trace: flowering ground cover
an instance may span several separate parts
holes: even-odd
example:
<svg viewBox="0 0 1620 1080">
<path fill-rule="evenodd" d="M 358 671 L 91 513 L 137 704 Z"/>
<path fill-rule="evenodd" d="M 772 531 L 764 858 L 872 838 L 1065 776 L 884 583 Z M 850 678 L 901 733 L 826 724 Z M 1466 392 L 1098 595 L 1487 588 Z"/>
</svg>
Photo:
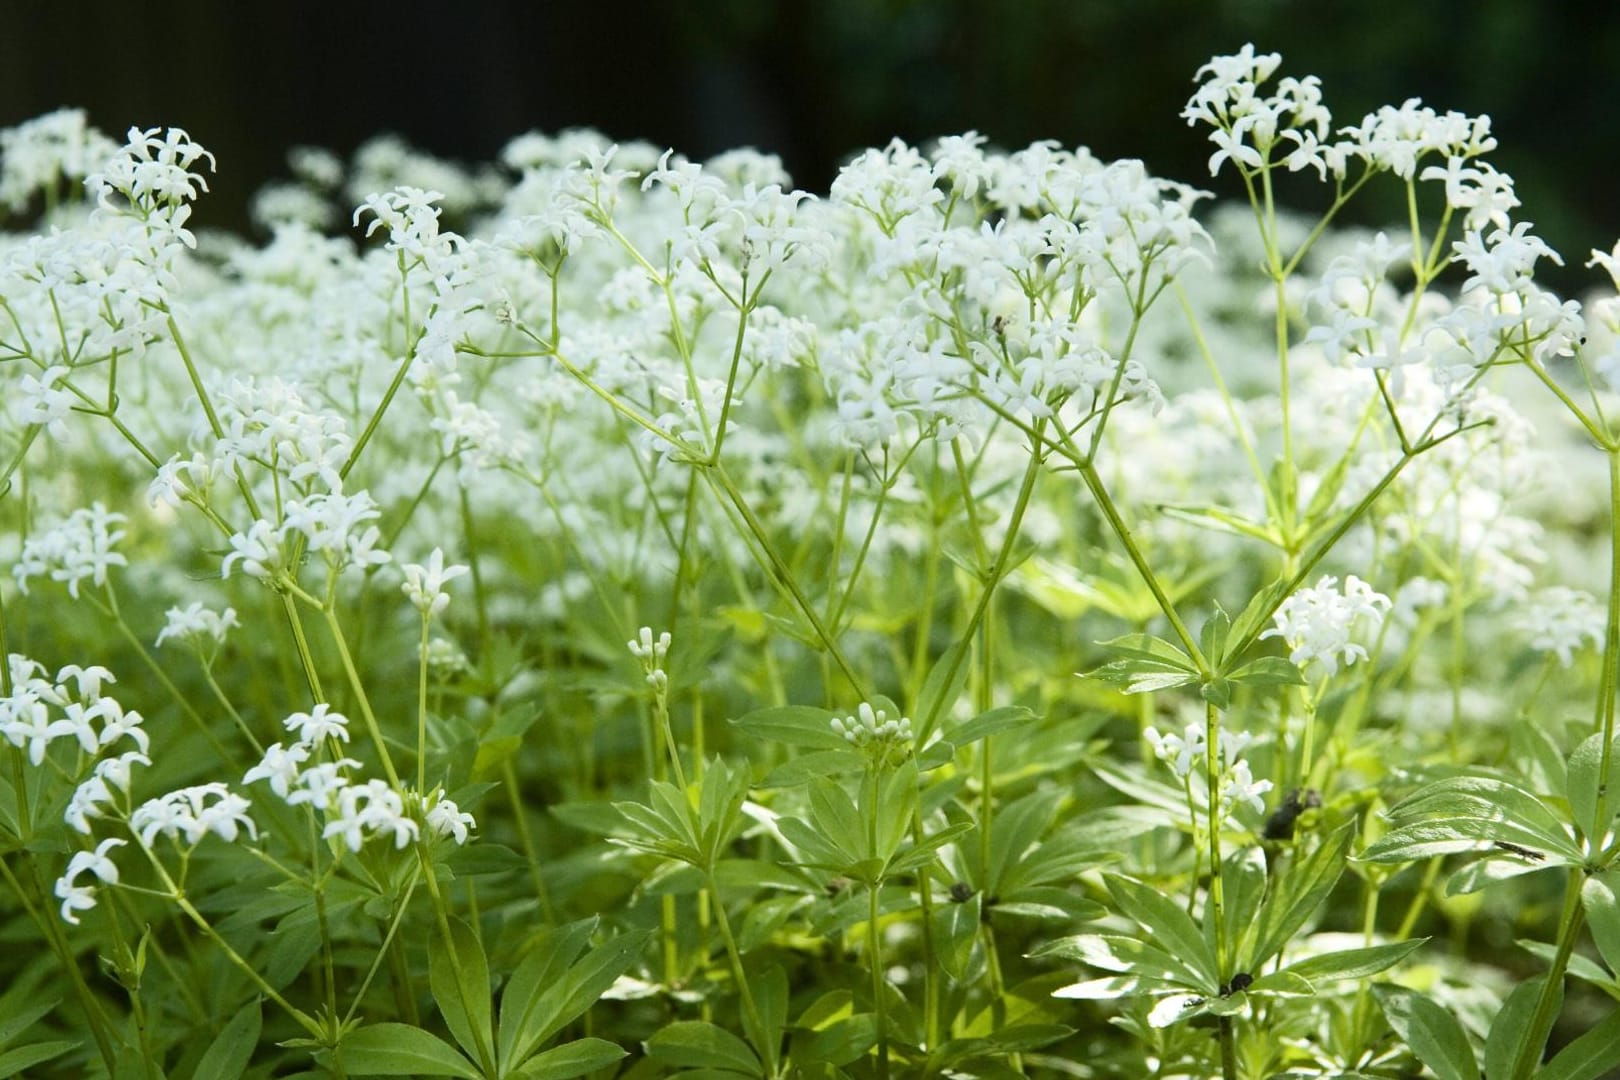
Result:
<svg viewBox="0 0 1620 1080">
<path fill-rule="evenodd" d="M 1183 117 L 1250 193 L 1249 205 L 1214 206 L 1195 188 L 1049 142 L 1001 153 L 974 134 L 859 153 L 823 197 L 794 190 L 773 157 L 740 151 L 703 163 L 582 132 L 515 138 L 497 166 L 470 171 L 379 140 L 348 163 L 309 149 L 257 204 L 265 243 L 188 229 L 215 161 L 181 129 L 132 129 L 120 144 L 65 110 L 0 133 L 0 443 L 0 930 L 0 1075 L 158 1077 L 1281 1077 L 1598 1078 L 1620 1067 L 1620 919 L 1614 714 L 1620 671 L 1620 435 L 1609 418 L 1620 373 L 1620 302 L 1608 284 L 1583 306 L 1536 287 L 1535 264 L 1553 259 L 1490 158 L 1490 122 L 1407 103 L 1335 123 L 1317 83 L 1248 48 L 1205 65 Z M 1378 233 L 1334 223 L 1365 185 L 1404 187 L 1410 216 Z M 1316 202 L 1283 208 L 1276 187 L 1305 178 Z M 1620 247 L 1588 264 L 1618 285 Z"/>
</svg>

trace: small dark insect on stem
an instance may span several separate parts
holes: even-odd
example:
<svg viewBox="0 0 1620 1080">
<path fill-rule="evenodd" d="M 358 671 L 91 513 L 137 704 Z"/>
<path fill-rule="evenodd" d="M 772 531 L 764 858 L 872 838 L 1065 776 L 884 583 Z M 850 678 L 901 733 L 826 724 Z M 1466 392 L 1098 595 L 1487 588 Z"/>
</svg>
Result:
<svg viewBox="0 0 1620 1080">
<path fill-rule="evenodd" d="M 1494 847 L 1534 862 L 1543 861 L 1546 857 L 1544 853 L 1505 841 L 1498 840 L 1493 843 Z"/>
</svg>

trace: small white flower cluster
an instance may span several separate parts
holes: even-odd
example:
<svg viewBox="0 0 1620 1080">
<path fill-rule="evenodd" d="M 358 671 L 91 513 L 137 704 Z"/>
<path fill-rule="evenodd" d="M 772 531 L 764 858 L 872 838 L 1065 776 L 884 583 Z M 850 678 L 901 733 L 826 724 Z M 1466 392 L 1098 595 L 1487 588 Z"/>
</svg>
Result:
<svg viewBox="0 0 1620 1080">
<path fill-rule="evenodd" d="M 154 643 L 159 648 L 167 641 L 184 641 L 201 654 L 205 649 L 211 654 L 224 644 L 229 630 L 240 625 L 235 609 L 228 606 L 217 612 L 195 601 L 184 608 L 172 607 L 166 611 L 166 624 Z"/>
<path fill-rule="evenodd" d="M 128 131 L 126 145 L 106 163 L 102 170 L 87 177 L 85 183 L 102 206 L 120 209 L 113 202 L 115 197 L 122 198 L 130 209 L 141 217 L 168 216 L 177 227 L 189 217 L 189 202 L 209 187 L 199 171 L 192 168 L 205 158 L 211 172 L 215 164 L 212 154 L 191 139 L 182 128 L 132 128 Z"/>
<path fill-rule="evenodd" d="M 402 590 L 418 610 L 426 618 L 442 613 L 450 602 L 450 595 L 443 591 L 445 583 L 469 572 L 469 566 L 455 564 L 445 567 L 443 550 L 435 546 L 426 566 L 418 564 L 405 564 L 402 569 L 406 579 L 402 585 Z"/>
<path fill-rule="evenodd" d="M 76 851 L 70 859 L 66 869 L 55 885 L 54 892 L 61 901 L 61 919 L 72 925 L 80 925 L 77 913 L 95 907 L 97 886 L 79 884 L 78 879 L 88 872 L 102 884 L 115 885 L 119 880 L 119 872 L 108 852 L 129 842 L 119 838 L 106 838 L 97 845 L 94 851 Z"/>
<path fill-rule="evenodd" d="M 96 167 L 118 151 L 117 144 L 89 126 L 83 109 L 61 109 L 0 131 L 0 202 L 14 212 L 21 212 L 36 192 L 51 189 L 62 181 L 80 182 Z"/>
<path fill-rule="evenodd" d="M 209 833 L 228 843 L 235 842 L 244 828 L 250 837 L 257 839 L 257 827 L 247 813 L 251 805 L 247 799 L 230 791 L 224 782 L 213 782 L 175 790 L 142 803 L 129 817 L 129 827 L 140 839 L 142 845 L 150 849 L 160 834 L 189 849 L 196 847 Z"/>
<path fill-rule="evenodd" d="M 1220 764 L 1220 786 L 1223 811 L 1229 816 L 1237 805 L 1245 805 L 1258 814 L 1266 808 L 1263 796 L 1274 788 L 1270 780 L 1255 780 L 1247 761 L 1241 759 L 1241 755 L 1254 739 L 1248 732 L 1235 732 L 1222 728 L 1218 734 L 1217 758 Z M 1162 733 L 1150 725 L 1143 734 L 1157 755 L 1184 784 L 1206 790 L 1204 764 L 1208 746 L 1205 721 L 1196 720 L 1186 723 L 1182 734 Z"/>
<path fill-rule="evenodd" d="M 1576 651 L 1589 645 L 1595 648 L 1602 646 L 1607 626 L 1605 610 L 1590 593 L 1565 587 L 1552 587 L 1536 592 L 1527 598 L 1515 620 L 1517 627 L 1528 636 L 1531 647 L 1555 654 L 1563 667 L 1570 667 Z"/>
<path fill-rule="evenodd" d="M 9 656 L 13 692 L 0 700 L 0 736 L 19 749 L 26 746 L 31 764 L 41 766 L 51 743 L 59 739 L 76 740 L 82 753 L 94 756 L 125 737 L 132 739 L 143 753 L 150 747 L 140 712 L 125 709 L 116 699 L 102 693 L 102 684 L 117 681 L 104 667 L 70 665 L 59 670 L 54 680 L 45 678 L 43 665 L 17 653 Z"/>
<path fill-rule="evenodd" d="M 1290 648 L 1290 661 L 1302 666 L 1314 662 L 1320 664 L 1328 677 L 1337 673 L 1340 662 L 1348 666 L 1369 656 L 1364 645 L 1351 640 L 1352 634 L 1361 631 L 1375 632 L 1382 624 L 1384 615 L 1391 607 L 1391 601 L 1354 575 L 1348 575 L 1341 589 L 1335 576 L 1325 576 L 1314 586 L 1302 589 L 1283 601 L 1273 616 L 1275 625 L 1262 633 L 1260 638 L 1281 637 Z"/>
<path fill-rule="evenodd" d="M 349 742 L 348 718 L 319 702 L 308 712 L 293 713 L 282 724 L 296 739 L 286 746 L 278 742 L 267 748 L 260 762 L 245 773 L 242 783 L 267 782 L 274 794 L 292 806 L 308 805 L 324 814 L 323 839 L 339 839 L 352 852 L 358 852 L 368 837 L 388 836 L 399 850 L 418 839 L 421 826 L 408 807 L 406 798 L 382 779 L 353 782 L 350 774 L 362 764 L 346 756 L 310 765 L 326 746 Z M 434 834 L 453 838 L 457 844 L 465 843 L 475 819 L 435 793 L 430 799 L 424 818 Z"/>
<path fill-rule="evenodd" d="M 1259 54 L 1247 43 L 1237 54 L 1215 57 L 1195 74 L 1201 85 L 1181 114 L 1191 126 L 1202 122 L 1214 128 L 1209 140 L 1218 148 L 1208 164 L 1214 176 L 1224 161 L 1231 160 L 1246 174 L 1284 164 L 1291 172 L 1313 167 L 1321 178 L 1344 179 L 1350 159 L 1361 160 L 1369 169 L 1389 171 L 1410 181 L 1421 158 L 1438 153 L 1452 160 L 1474 158 L 1495 148 L 1488 117 L 1471 117 L 1455 112 L 1440 114 L 1411 98 L 1398 107 L 1386 106 L 1366 116 L 1359 125 L 1341 128 L 1338 141 L 1329 141 L 1331 114 L 1322 102 L 1320 83 L 1315 76 L 1281 79 L 1271 97 L 1262 96 L 1258 88 L 1270 79 L 1282 62 L 1279 53 Z M 1453 173 L 1454 182 L 1472 182 L 1489 212 L 1500 203 L 1499 189 L 1486 173 Z"/>
<path fill-rule="evenodd" d="M 671 634 L 666 631 L 654 638 L 652 628 L 644 626 L 640 628 L 638 639 L 627 642 L 627 648 L 640 663 L 648 684 L 660 692 L 667 688 L 668 678 L 663 665 L 672 642 Z"/>
<path fill-rule="evenodd" d="M 308 551 L 320 554 L 333 573 L 349 569 L 363 569 L 388 563 L 392 556 L 376 547 L 381 539 L 380 530 L 371 523 L 381 515 L 369 493 L 362 491 L 352 495 L 316 493 L 285 504 L 279 524 L 259 518 L 244 532 L 234 533 L 230 538 L 231 549 L 222 560 L 221 575 L 227 578 L 238 564 L 247 575 L 268 582 L 289 571 L 288 560 L 292 544 L 300 539 Z"/>
<path fill-rule="evenodd" d="M 404 185 L 391 191 L 371 194 L 364 199 L 353 215 L 353 225 L 358 226 L 365 214 L 373 217 L 364 234 L 369 237 L 382 228 L 388 232 L 387 250 L 397 252 L 409 263 L 421 263 L 440 294 L 449 292 L 455 279 L 464 271 L 465 262 L 458 253 L 464 242 L 460 236 L 439 230 L 440 208 L 433 204 L 444 199 L 444 193 Z"/>
<path fill-rule="evenodd" d="M 99 501 L 90 507 L 77 509 L 55 526 L 30 536 L 24 544 L 21 555 L 12 570 L 19 587 L 26 594 L 31 578 L 42 577 L 66 583 L 71 597 L 78 599 L 80 583 L 88 579 L 97 586 L 105 586 L 109 568 L 128 566 L 126 557 L 112 549 L 124 537 L 126 532 L 120 527 L 127 519 L 125 515 L 108 511 Z"/>
<path fill-rule="evenodd" d="M 876 708 L 868 702 L 861 702 L 855 715 L 831 718 L 830 727 L 850 745 L 863 750 L 881 762 L 903 761 L 913 748 L 914 734 L 911 721 L 904 717 L 889 719 L 886 710 Z"/>
</svg>

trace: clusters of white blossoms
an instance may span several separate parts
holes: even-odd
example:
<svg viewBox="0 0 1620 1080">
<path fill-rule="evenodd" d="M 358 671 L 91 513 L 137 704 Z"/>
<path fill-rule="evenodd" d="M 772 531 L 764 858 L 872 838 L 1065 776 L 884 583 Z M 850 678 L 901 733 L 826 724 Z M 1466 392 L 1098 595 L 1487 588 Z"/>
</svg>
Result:
<svg viewBox="0 0 1620 1080">
<path fill-rule="evenodd" d="M 796 190 L 777 158 L 743 150 L 703 162 L 586 132 L 516 138 L 491 168 L 470 171 L 381 140 L 348 166 L 319 150 L 294 155 L 296 182 L 260 200 L 264 244 L 193 235 L 186 226 L 214 159 L 181 129 L 131 129 L 121 145 L 66 111 L 0 132 L 0 205 L 23 209 L 45 194 L 50 229 L 0 237 L 0 464 L 29 483 L 29 506 L 56 507 L 0 546 L 18 588 L 93 598 L 113 570 L 162 550 L 174 565 L 130 584 L 167 615 L 156 644 L 188 644 L 209 664 L 226 647 L 268 651 L 267 636 L 237 630 L 273 592 L 333 616 L 399 565 L 386 591 L 413 631 L 442 615 L 476 541 L 543 554 L 478 559 L 480 616 L 496 627 L 572 616 L 608 583 L 666 582 L 681 546 L 737 573 L 805 585 L 805 610 L 828 610 L 949 543 L 940 509 L 960 497 L 993 544 L 1036 446 L 1087 457 L 1153 557 L 1256 566 L 1251 540 L 1274 522 L 1257 449 L 1288 445 L 1301 514 L 1342 513 L 1375 488 L 1384 494 L 1327 565 L 1339 572 L 1285 600 L 1266 634 L 1327 677 L 1362 660 L 1392 604 L 1347 568 L 1415 599 L 1414 583 L 1444 576 L 1447 594 L 1512 617 L 1523 639 L 1566 664 L 1601 635 L 1598 605 L 1554 581 L 1528 502 L 1545 471 L 1527 402 L 1485 382 L 1499 369 L 1576 361 L 1610 391 L 1620 385 L 1620 296 L 1566 302 L 1534 284 L 1535 270 L 1561 258 L 1521 220 L 1512 180 L 1492 167 L 1489 120 L 1403 103 L 1337 128 L 1315 78 L 1277 78 L 1281 58 L 1249 48 L 1206 64 L 1183 117 L 1210 130 L 1212 170 L 1308 172 L 1334 183 L 1383 172 L 1435 194 L 1459 230 L 1431 248 L 1396 234 L 1327 230 L 1282 286 L 1253 270 L 1314 234 L 1286 215 L 1263 241 L 1241 240 L 1200 190 L 1051 141 L 1003 151 L 974 131 L 917 147 L 898 140 L 853 156 L 823 197 Z M 245 799 L 215 781 L 136 802 L 132 767 L 151 764 L 139 714 L 102 693 L 99 667 L 44 669 L 15 657 L 0 736 L 35 767 L 80 753 L 66 820 L 80 835 L 115 817 L 142 843 L 256 836 Z M 346 718 L 323 703 L 285 718 L 285 735 L 241 779 L 315 815 L 335 847 L 469 836 L 473 818 L 444 797 L 360 778 Z M 1024 536 L 1055 550 L 1089 529 L 1066 476 L 1044 477 L 1022 512 Z M 911 752 L 911 723 L 864 703 L 833 730 L 887 761 Z M 118 880 L 111 839 L 76 854 L 58 888 L 67 918 Z M 1043 551 L 1009 575 L 1027 594 L 1099 595 Z M 1266 791 L 1222 731 L 1221 802 L 1258 808 Z M 1151 739 L 1179 779 L 1201 784 L 1202 725 Z M 666 691 L 669 636 L 644 627 L 628 646 L 649 685 Z M 833 631 L 856 660 L 889 656 L 888 631 L 848 618 Z M 452 620 L 422 659 L 445 677 L 468 666 Z M 1290 427 L 1275 388 L 1276 326 L 1287 327 Z M 236 606 L 185 597 L 186 582 L 206 577 Z M 761 537 L 779 539 L 794 566 L 766 565 Z M 1211 388 L 1197 357 L 1207 355 L 1237 396 Z M 1590 261 L 1620 282 L 1620 246 Z M 715 510 L 696 475 L 725 493 Z"/>
<path fill-rule="evenodd" d="M 1391 606 L 1391 600 L 1354 575 L 1347 575 L 1341 587 L 1337 577 L 1325 576 L 1313 586 L 1299 590 L 1281 603 L 1273 617 L 1274 625 L 1263 632 L 1260 638 L 1279 637 L 1289 646 L 1289 660 L 1299 665 L 1318 664 L 1325 676 L 1333 676 L 1341 663 L 1347 666 L 1368 658 L 1366 646 L 1352 636 L 1375 634 Z"/>
<path fill-rule="evenodd" d="M 896 763 L 905 759 L 914 749 L 914 732 L 910 719 L 905 717 L 890 718 L 885 709 L 875 708 L 870 702 L 861 702 L 855 715 L 831 718 L 830 727 L 852 746 L 863 751 L 878 763 Z"/>
<path fill-rule="evenodd" d="M 1240 805 L 1260 814 L 1265 808 L 1264 796 L 1274 788 L 1270 779 L 1255 780 L 1249 763 L 1240 756 L 1254 740 L 1252 734 L 1221 728 L 1217 737 L 1217 757 L 1222 811 L 1229 815 Z M 1161 733 L 1151 725 L 1144 730 L 1145 738 L 1157 756 L 1196 797 L 1201 798 L 1207 789 L 1207 771 L 1205 767 L 1208 744 L 1206 724 L 1201 718 L 1186 723 L 1181 734 L 1171 732 Z"/>
</svg>

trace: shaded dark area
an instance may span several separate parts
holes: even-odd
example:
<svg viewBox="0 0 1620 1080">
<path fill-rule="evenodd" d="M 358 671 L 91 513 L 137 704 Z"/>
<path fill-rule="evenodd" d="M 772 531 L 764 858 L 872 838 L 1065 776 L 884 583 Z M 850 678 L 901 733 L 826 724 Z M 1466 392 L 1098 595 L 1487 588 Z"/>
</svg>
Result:
<svg viewBox="0 0 1620 1080">
<path fill-rule="evenodd" d="M 436 155 L 487 161 L 516 133 L 589 125 L 620 139 L 643 138 L 699 158 L 742 144 L 780 154 L 801 187 L 822 191 L 849 152 L 898 136 L 914 142 L 975 127 L 1006 148 L 1045 138 L 1089 146 L 1102 157 L 1140 157 L 1158 174 L 1210 187 L 1205 138 L 1177 118 L 1201 62 L 1249 42 L 1284 54 L 1283 73 L 1320 75 L 1337 121 L 1350 123 L 1377 106 L 1417 95 L 1436 108 L 1491 114 L 1501 145 L 1494 162 L 1517 179 L 1521 211 L 1576 269 L 1553 280 L 1567 289 L 1591 279 L 1577 269 L 1589 247 L 1609 248 L 1620 229 L 1611 162 L 1620 134 L 1620 5 L 1533 4 L 1512 0 L 1417 5 L 1405 0 L 1018 0 L 692 0 L 682 3 L 485 2 L 453 5 L 420 2 L 73 4 L 44 0 L 10 0 L 0 32 L 0 127 L 66 104 L 84 106 L 98 126 L 116 135 L 131 124 L 183 126 L 217 154 L 222 167 L 199 223 L 244 228 L 248 199 L 261 183 L 286 174 L 285 150 L 300 143 L 349 152 L 371 135 L 391 131 Z M 1360 221 L 1389 221 L 1405 216 L 1394 184 L 1359 208 Z"/>
</svg>

